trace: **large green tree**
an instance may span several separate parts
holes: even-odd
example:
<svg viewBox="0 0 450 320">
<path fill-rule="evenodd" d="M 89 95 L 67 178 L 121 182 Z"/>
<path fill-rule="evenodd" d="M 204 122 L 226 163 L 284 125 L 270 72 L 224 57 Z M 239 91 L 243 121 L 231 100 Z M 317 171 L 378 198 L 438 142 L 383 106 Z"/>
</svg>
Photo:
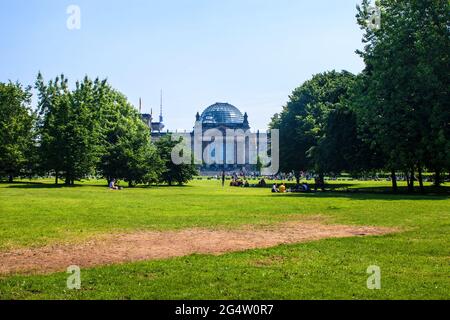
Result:
<svg viewBox="0 0 450 320">
<path fill-rule="evenodd" d="M 103 152 L 98 167 L 101 174 L 109 181 L 113 179 L 125 180 L 131 186 L 140 183 L 150 184 L 158 182 L 161 172 L 164 168 L 155 147 L 151 141 L 151 135 L 150 128 L 145 125 L 136 109 L 131 105 L 123 95 L 109 87 L 105 82 L 102 83 L 98 82 L 97 98 L 101 107 L 99 110 L 99 118 L 101 122 Z"/>
<path fill-rule="evenodd" d="M 31 97 L 30 88 L 24 88 L 18 83 L 10 83 L 0 83 L 0 176 L 7 176 L 11 183 L 15 176 L 31 173 L 28 169 L 33 166 L 33 159 L 35 147 L 35 123 L 36 117 L 30 106 Z"/>
<path fill-rule="evenodd" d="M 77 180 L 94 174 L 95 165 L 99 156 L 99 127 L 96 115 L 98 106 L 94 104 L 93 95 L 94 90 L 92 81 L 86 77 L 81 83 L 77 81 L 75 90 L 71 91 L 68 86 L 68 81 L 63 74 L 45 85 L 42 75 L 40 73 L 35 84 L 39 94 L 39 100 L 38 104 L 40 112 L 39 130 L 40 140 L 40 157 L 43 170 L 54 172 L 56 184 L 59 177 L 64 177 L 66 184 L 71 185 Z"/>
<path fill-rule="evenodd" d="M 319 152 L 319 145 L 324 144 L 330 144 L 331 140 L 326 140 L 329 124 L 329 115 L 346 107 L 345 102 L 349 97 L 355 78 L 354 74 L 344 71 L 340 72 L 332 71 L 315 75 L 299 87 L 295 89 L 290 97 L 289 101 L 280 114 L 275 115 L 272 120 L 271 128 L 280 130 L 280 170 L 285 172 L 294 171 L 298 177 L 299 171 L 314 170 L 321 175 L 328 169 L 323 153 Z"/>
<path fill-rule="evenodd" d="M 450 66 L 450 9 L 448 0 L 381 0 L 376 3 L 381 10 L 381 28 L 373 29 L 367 22 L 370 18 L 370 6 L 368 1 L 364 0 L 358 9 L 357 21 L 365 32 L 363 40 L 366 45 L 359 53 L 364 59 L 366 67 L 362 75 L 363 82 L 357 102 L 359 106 L 359 122 L 365 132 L 369 132 L 373 139 L 372 144 L 384 154 L 387 169 L 391 170 L 394 178 L 396 171 L 403 171 L 408 177 L 409 191 L 414 191 L 414 176 L 417 171 L 422 189 L 423 186 L 421 173 L 425 167 L 436 172 L 436 184 L 440 183 L 440 173 L 449 167 L 449 149 L 450 98 L 448 89 L 450 84 L 448 71 Z"/>
<path fill-rule="evenodd" d="M 140 183 L 150 183 L 158 181 L 161 164 L 155 148 L 150 139 L 150 130 L 143 122 L 138 112 L 127 100 L 125 96 L 113 89 L 106 81 L 97 79 L 92 82 L 87 76 L 81 82 L 77 82 L 73 90 L 69 89 L 67 80 L 63 75 L 45 84 L 40 73 L 35 85 L 39 93 L 39 101 L 40 119 L 39 123 L 40 143 L 40 161 L 45 170 L 53 173 L 57 184 L 59 177 L 64 177 L 66 184 L 73 185 L 76 180 L 87 177 L 100 175 L 110 180 L 115 179 L 127 181 L 130 186 Z"/>
</svg>

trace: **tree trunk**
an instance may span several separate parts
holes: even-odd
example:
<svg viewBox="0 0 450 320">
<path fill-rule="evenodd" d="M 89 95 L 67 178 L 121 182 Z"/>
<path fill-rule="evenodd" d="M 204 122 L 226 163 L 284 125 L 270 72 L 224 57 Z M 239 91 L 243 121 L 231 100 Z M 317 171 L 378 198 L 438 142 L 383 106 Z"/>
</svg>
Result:
<svg viewBox="0 0 450 320">
<path fill-rule="evenodd" d="M 9 175 L 8 179 L 9 183 L 12 183 L 14 179 L 14 176 L 13 175 Z"/>
<path fill-rule="evenodd" d="M 413 193 L 414 191 L 414 171 L 412 170 L 409 178 L 410 180 L 410 181 L 408 185 L 408 192 Z"/>
<path fill-rule="evenodd" d="M 58 185 L 58 177 L 59 179 L 58 174 L 56 171 L 55 178 L 55 184 Z"/>
<path fill-rule="evenodd" d="M 325 174 L 321 173 L 319 174 L 319 178 L 321 186 L 322 191 L 325 191 L 325 184 L 324 175 Z"/>
<path fill-rule="evenodd" d="M 410 180 L 409 173 L 405 172 L 404 171 L 404 175 L 407 183 L 408 192 L 410 189 Z"/>
<path fill-rule="evenodd" d="M 396 172 L 394 171 L 391 172 L 392 185 L 392 189 L 394 193 L 397 193 L 398 192 L 398 188 L 397 181 Z"/>
<path fill-rule="evenodd" d="M 422 167 L 420 165 L 418 168 L 418 176 L 420 188 L 421 193 L 425 193 L 425 191 L 423 181 Z"/>
<path fill-rule="evenodd" d="M 436 169 L 435 172 L 435 180 L 434 182 L 435 186 L 439 187 L 440 186 L 442 182 L 441 181 L 441 171 L 440 169 Z"/>
</svg>

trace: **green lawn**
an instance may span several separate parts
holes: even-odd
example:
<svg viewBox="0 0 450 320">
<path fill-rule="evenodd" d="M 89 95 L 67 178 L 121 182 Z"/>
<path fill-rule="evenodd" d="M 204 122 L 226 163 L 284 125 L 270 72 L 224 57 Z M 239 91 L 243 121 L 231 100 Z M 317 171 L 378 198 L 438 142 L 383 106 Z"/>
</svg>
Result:
<svg viewBox="0 0 450 320">
<path fill-rule="evenodd" d="M 32 183 L 0 184 L 0 250 L 82 240 L 102 233 L 144 230 L 166 230 L 200 227 L 234 228 L 244 224 L 268 224 L 304 217 L 321 215 L 330 223 L 397 227 L 404 231 L 396 234 L 377 237 L 334 239 L 228 254 L 219 257 L 203 255 L 195 255 L 176 259 L 135 263 L 82 270 L 82 291 L 72 291 L 65 289 L 67 273 L 35 276 L 16 276 L 0 278 L 0 299 L 139 299 L 143 298 L 156 299 L 335 299 L 429 299 L 433 298 L 448 299 L 450 295 L 450 200 L 449 195 L 393 195 L 381 193 L 363 193 L 363 189 L 380 190 L 389 186 L 389 182 L 337 182 L 339 190 L 358 189 L 360 193 L 271 194 L 269 189 L 222 188 L 218 181 L 196 181 L 185 187 L 159 187 L 128 189 L 118 192 L 108 191 L 101 182 L 86 182 L 76 187 L 54 187 L 49 181 L 45 183 Z M 368 290 L 366 268 L 371 265 L 379 265 L 382 273 L 382 290 Z"/>
</svg>

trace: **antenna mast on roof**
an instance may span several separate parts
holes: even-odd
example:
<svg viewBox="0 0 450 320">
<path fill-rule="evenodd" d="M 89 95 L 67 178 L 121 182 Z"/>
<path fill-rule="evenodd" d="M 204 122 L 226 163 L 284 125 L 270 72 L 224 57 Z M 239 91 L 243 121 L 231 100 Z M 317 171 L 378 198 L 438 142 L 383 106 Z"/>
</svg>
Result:
<svg viewBox="0 0 450 320">
<path fill-rule="evenodd" d="M 160 118 L 159 116 L 160 123 L 163 123 L 163 91 L 161 88 L 160 101 Z"/>
</svg>

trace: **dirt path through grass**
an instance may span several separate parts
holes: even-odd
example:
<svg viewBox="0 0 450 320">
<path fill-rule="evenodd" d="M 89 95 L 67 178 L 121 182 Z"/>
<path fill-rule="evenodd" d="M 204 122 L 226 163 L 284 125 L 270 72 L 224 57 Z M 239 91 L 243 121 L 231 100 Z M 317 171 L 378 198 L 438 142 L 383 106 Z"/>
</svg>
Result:
<svg viewBox="0 0 450 320">
<path fill-rule="evenodd" d="M 258 228 L 249 226 L 235 230 L 223 230 L 191 229 L 179 231 L 149 232 L 143 232 L 107 235 L 79 244 L 52 245 L 39 248 L 22 249 L 0 252 L 0 275 L 6 275 L 20 273 L 49 273 L 63 271 L 70 265 L 76 265 L 82 268 L 137 261 L 163 259 L 184 256 L 196 253 L 218 255 L 230 252 L 242 251 L 250 249 L 267 248 L 283 244 L 289 244 L 317 240 L 327 238 L 340 238 L 360 236 L 382 235 L 396 231 L 388 228 L 335 225 L 328 225 L 317 222 L 306 222 L 289 222 L 263 228 Z"/>
</svg>

